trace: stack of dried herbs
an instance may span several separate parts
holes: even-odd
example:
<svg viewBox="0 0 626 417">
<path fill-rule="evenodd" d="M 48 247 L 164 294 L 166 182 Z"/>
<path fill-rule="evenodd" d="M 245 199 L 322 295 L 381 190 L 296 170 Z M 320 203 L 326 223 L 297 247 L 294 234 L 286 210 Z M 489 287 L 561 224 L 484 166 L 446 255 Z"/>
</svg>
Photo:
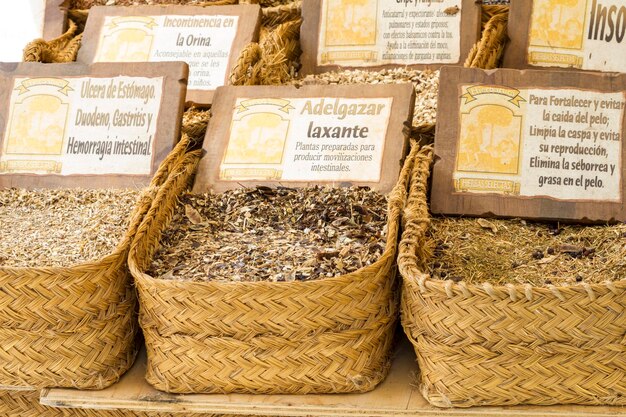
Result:
<svg viewBox="0 0 626 417">
<path fill-rule="evenodd" d="M 140 192 L 136 190 L 84 190 L 80 189 L 46 190 L 0 189 L 0 229 L 2 233 L 0 240 L 0 266 L 23 267 L 69 267 L 83 262 L 97 260 L 111 253 L 120 242 L 128 227 L 129 216 L 134 208 Z"/>
<path fill-rule="evenodd" d="M 423 71 L 406 68 L 395 68 L 378 71 L 354 70 L 348 70 L 336 72 L 329 72 L 316 75 L 310 75 L 301 80 L 292 81 L 295 85 L 312 84 L 332 85 L 353 84 L 387 84 L 410 83 L 414 85 L 416 96 L 413 124 L 416 127 L 434 124 L 436 120 L 437 100 L 439 81 L 439 71 L 423 70 Z"/>
<path fill-rule="evenodd" d="M 374 263 L 383 253 L 386 243 L 386 216 L 387 202 L 385 196 L 364 187 L 334 188 L 316 186 L 300 189 L 259 187 L 252 189 L 238 189 L 219 194 L 186 194 L 182 196 L 173 220 L 161 239 L 161 246 L 148 272 L 153 276 L 168 279 L 202 281 L 276 281 L 313 280 L 345 274 Z"/>
<path fill-rule="evenodd" d="M 475 284 L 486 282 L 493 284 L 530 284 L 536 286 L 559 285 L 573 285 L 580 282 L 597 283 L 626 279 L 626 224 L 596 226 L 564 225 L 556 223 L 535 223 L 522 220 L 497 220 L 453 218 L 433 218 L 427 244 L 432 255 L 427 266 L 432 277 Z"/>
</svg>

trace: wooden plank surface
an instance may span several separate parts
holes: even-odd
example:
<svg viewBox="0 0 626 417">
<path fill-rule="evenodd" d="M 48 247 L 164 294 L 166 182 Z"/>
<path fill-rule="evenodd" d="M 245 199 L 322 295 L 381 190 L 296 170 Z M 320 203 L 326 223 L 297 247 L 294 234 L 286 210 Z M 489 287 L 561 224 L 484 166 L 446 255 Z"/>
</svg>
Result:
<svg viewBox="0 0 626 417">
<path fill-rule="evenodd" d="M 601 417 L 626 415 L 626 408 L 618 407 L 558 406 L 479 407 L 466 409 L 439 409 L 431 407 L 412 384 L 417 370 L 414 353 L 407 340 L 403 340 L 397 349 L 390 375 L 378 388 L 371 392 L 362 394 L 316 395 L 249 395 L 241 394 L 219 395 L 174 395 L 157 391 L 145 382 L 143 377 L 145 369 L 145 353 L 141 354 L 135 365 L 116 385 L 102 391 L 83 391 L 68 389 L 47 389 L 42 392 L 41 403 L 48 406 L 93 409 L 127 409 L 139 411 L 184 412 L 207 412 L 240 415 L 281 416 L 370 416 L 374 417 L 393 416 L 439 416 L 462 417 L 478 416 L 482 417 L 533 416 Z"/>
</svg>

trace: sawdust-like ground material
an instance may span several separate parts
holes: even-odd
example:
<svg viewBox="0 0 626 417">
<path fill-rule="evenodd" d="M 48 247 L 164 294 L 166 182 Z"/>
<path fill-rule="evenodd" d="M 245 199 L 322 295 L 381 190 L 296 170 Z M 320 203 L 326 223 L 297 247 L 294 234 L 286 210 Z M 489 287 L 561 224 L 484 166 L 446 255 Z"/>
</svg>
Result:
<svg viewBox="0 0 626 417">
<path fill-rule="evenodd" d="M 356 70 L 349 70 L 334 72 L 330 72 L 314 75 L 309 75 L 299 80 L 292 81 L 293 84 L 298 85 L 320 84 L 325 85 L 360 84 L 387 84 L 410 83 L 414 85 L 416 97 L 413 120 L 413 127 L 433 124 L 436 122 L 437 100 L 439 85 L 439 71 L 419 70 L 404 68 L 395 68 L 378 71 Z"/>
<path fill-rule="evenodd" d="M 238 189 L 219 194 L 186 194 L 182 196 L 171 224 L 161 239 L 161 245 L 148 272 L 153 276 L 168 279 L 200 281 L 274 281 L 315 280 L 349 273 L 371 264 L 380 258 L 386 246 L 386 220 L 387 202 L 385 196 L 364 187 L 340 188 L 314 187 L 299 189 L 259 187 L 255 189 Z"/>
<path fill-rule="evenodd" d="M 2 233 L 0 240 L 0 266 L 21 267 L 67 267 L 89 261 L 94 261 L 112 253 L 119 243 L 127 230 L 130 216 L 140 194 L 139 190 L 93 190 L 73 189 L 49 190 L 0 189 L 0 229 Z"/>
<path fill-rule="evenodd" d="M 476 284 L 487 282 L 494 284 L 530 284 L 536 286 L 557 285 L 574 285 L 581 282 L 594 283 L 626 279 L 626 224 L 593 226 L 573 225 L 564 225 L 556 223 L 535 223 L 517 219 L 509 220 L 454 218 L 433 218 L 429 238 L 429 249 L 433 255 L 428 265 L 429 272 L 436 278 Z"/>
</svg>

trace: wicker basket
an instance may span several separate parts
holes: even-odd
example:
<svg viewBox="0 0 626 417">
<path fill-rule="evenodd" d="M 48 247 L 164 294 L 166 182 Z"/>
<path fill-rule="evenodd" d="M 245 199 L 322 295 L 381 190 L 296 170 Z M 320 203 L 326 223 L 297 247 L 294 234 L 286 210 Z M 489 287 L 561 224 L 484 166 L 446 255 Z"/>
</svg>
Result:
<svg viewBox="0 0 626 417">
<path fill-rule="evenodd" d="M 404 230 L 399 249 L 398 266 L 403 279 L 401 311 L 403 327 L 415 349 L 421 373 L 419 383 L 422 394 L 432 405 L 440 407 L 467 407 L 480 405 L 555 404 L 626 405 L 626 280 L 596 285 L 583 284 L 567 287 L 537 287 L 510 284 L 505 286 L 473 285 L 433 279 L 425 272 L 427 254 L 422 251 L 430 221 L 427 203 L 428 171 L 413 175 L 407 206 L 403 215 Z M 491 21 L 501 28 L 500 17 L 494 16 Z M 500 31 L 493 26 L 494 33 Z"/>
<path fill-rule="evenodd" d="M 132 238 L 150 206 L 155 193 L 184 154 L 188 143 L 182 141 L 160 166 L 151 184 L 143 193 L 133 212 L 129 227 L 124 237 L 113 253 L 99 260 L 70 267 L 0 267 L 0 382 L 4 386 L 39 387 L 52 386 L 97 389 L 113 384 L 132 364 L 136 355 L 135 336 L 138 327 L 136 323 L 136 299 L 126 261 Z"/>
<path fill-rule="evenodd" d="M 187 167 L 181 166 L 181 175 L 174 175 L 159 192 L 131 247 L 129 266 L 136 282 L 140 300 L 140 323 L 144 332 L 148 355 L 147 380 L 159 390 L 178 393 L 207 392 L 294 393 L 359 392 L 373 389 L 386 375 L 389 365 L 389 352 L 397 317 L 397 287 L 395 277 L 395 257 L 399 231 L 399 216 L 405 200 L 409 174 L 415 163 L 419 147 L 415 146 L 405 163 L 398 183 L 390 195 L 387 247 L 380 260 L 368 267 L 344 276 L 309 282 L 250 282 L 246 283 L 182 282 L 156 279 L 144 273 L 156 250 L 162 232 L 167 226 L 177 202 L 177 197 L 185 188 L 199 158 L 198 154 L 190 154 Z"/>
</svg>

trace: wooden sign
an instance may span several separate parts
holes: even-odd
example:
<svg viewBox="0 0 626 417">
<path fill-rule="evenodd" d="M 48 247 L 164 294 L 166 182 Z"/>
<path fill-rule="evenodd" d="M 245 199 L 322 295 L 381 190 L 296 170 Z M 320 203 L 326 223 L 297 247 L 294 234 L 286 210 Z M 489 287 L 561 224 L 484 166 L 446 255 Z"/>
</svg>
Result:
<svg viewBox="0 0 626 417">
<path fill-rule="evenodd" d="M 13 187 L 34 188 L 57 187 L 109 188 L 130 187 L 148 184 L 158 165 L 171 150 L 178 139 L 186 89 L 187 64 L 181 63 L 98 64 L 88 66 L 74 63 L 49 65 L 36 63 L 0 64 L 0 188 Z"/>
<path fill-rule="evenodd" d="M 595 222 L 626 220 L 626 210 L 623 203 L 626 185 L 623 180 L 625 168 L 623 138 L 626 127 L 624 115 L 626 103 L 626 75 L 554 71 L 482 70 L 452 67 L 442 69 L 440 83 L 431 208 L 432 212 L 459 215 L 499 216 Z"/>
<path fill-rule="evenodd" d="M 336 69 L 365 67 L 375 69 L 398 66 L 408 66 L 418 68 L 438 68 L 444 64 L 463 64 L 480 33 L 480 6 L 473 0 L 443 0 L 439 1 L 407 0 L 308 0 L 303 3 L 303 22 L 301 34 L 303 73 L 318 73 Z"/>
<path fill-rule="evenodd" d="M 3 41 L 0 47 L 0 62 L 21 62 L 23 58 L 23 50 L 28 43 L 39 38 L 43 38 L 47 40 L 55 38 L 61 35 L 65 29 L 66 11 L 62 6 L 65 0 L 21 0 L 3 4 L 4 8 L 0 14 L 0 36 Z"/>
<path fill-rule="evenodd" d="M 412 118 L 415 97 L 412 84 L 370 85 L 366 89 L 359 85 L 286 87 L 259 86 L 241 87 L 225 87 L 218 89 L 212 109 L 213 115 L 204 142 L 205 154 L 201 160 L 193 192 L 222 191 L 243 186 L 278 185 L 297 187 L 313 184 L 344 185 L 366 185 L 383 192 L 389 192 L 397 181 L 401 163 L 408 146 L 404 130 Z"/>
<path fill-rule="evenodd" d="M 184 61 L 188 63 L 190 71 L 187 100 L 201 104 L 210 104 L 216 87 L 225 85 L 242 49 L 250 43 L 257 40 L 260 23 L 260 6 L 255 5 L 201 7 L 197 6 L 173 6 L 93 7 L 90 11 L 81 48 L 77 60 L 84 63 L 103 62 L 143 62 Z"/>
<path fill-rule="evenodd" d="M 506 67 L 520 68 L 537 67 L 555 67 L 614 72 L 626 72 L 626 3 L 622 0 L 516 0 L 511 2 L 509 24 L 510 43 L 506 50 L 504 61 Z"/>
</svg>

